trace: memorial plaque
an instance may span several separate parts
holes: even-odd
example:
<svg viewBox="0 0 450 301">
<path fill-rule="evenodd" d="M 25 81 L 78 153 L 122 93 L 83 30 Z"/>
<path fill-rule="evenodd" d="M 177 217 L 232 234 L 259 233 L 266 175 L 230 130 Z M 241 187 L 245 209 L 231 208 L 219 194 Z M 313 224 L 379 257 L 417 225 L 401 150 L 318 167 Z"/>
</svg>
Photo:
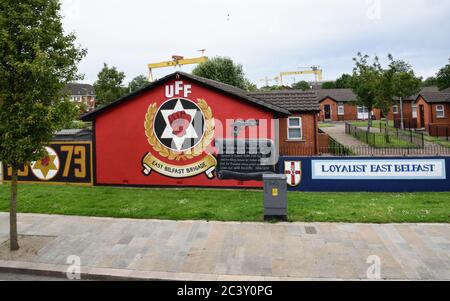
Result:
<svg viewBox="0 0 450 301">
<path fill-rule="evenodd" d="M 267 139 L 255 140 L 229 139 L 217 139 L 215 144 L 219 152 L 218 156 L 217 175 L 218 178 L 224 180 L 230 179 L 244 181 L 248 181 L 252 180 L 263 181 L 263 174 L 271 174 L 275 173 L 275 165 L 270 163 L 270 159 L 274 152 L 274 145 L 272 141 Z"/>
</svg>

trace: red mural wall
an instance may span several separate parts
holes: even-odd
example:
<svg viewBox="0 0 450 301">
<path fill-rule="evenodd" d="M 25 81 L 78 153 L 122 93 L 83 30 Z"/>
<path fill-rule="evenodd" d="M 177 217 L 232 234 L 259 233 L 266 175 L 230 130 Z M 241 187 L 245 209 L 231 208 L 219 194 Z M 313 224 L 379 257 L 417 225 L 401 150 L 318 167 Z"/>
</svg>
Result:
<svg viewBox="0 0 450 301">
<path fill-rule="evenodd" d="M 214 138 L 233 138 L 233 132 L 230 124 L 226 125 L 226 120 L 251 119 L 272 121 L 274 113 L 258 106 L 192 82 L 187 79 L 177 80 L 172 79 L 137 96 L 98 115 L 95 122 L 96 174 L 96 183 L 100 185 L 134 185 L 157 186 L 198 186 L 221 187 L 261 187 L 263 183 L 256 181 L 241 182 L 234 180 L 220 180 L 215 177 L 211 178 L 204 172 L 177 177 L 168 176 L 154 170 L 148 175 L 144 175 L 143 160 L 157 169 L 159 162 L 164 162 L 171 166 L 188 165 L 199 167 L 198 162 L 202 160 L 208 164 L 208 155 L 203 152 L 192 157 L 175 158 L 171 157 L 174 153 L 169 154 L 166 148 L 161 148 L 161 141 L 152 136 L 148 138 L 150 130 L 146 129 L 145 124 L 149 117 L 153 116 L 152 122 L 146 124 L 156 128 L 156 121 L 158 114 L 153 110 L 162 110 L 161 106 L 171 99 L 182 98 L 207 112 L 209 108 L 212 116 L 216 120 Z M 259 138 L 271 138 L 270 125 L 269 130 L 259 135 Z M 248 129 L 240 134 L 239 138 L 244 138 L 248 133 Z M 222 130 L 218 121 L 226 128 Z M 200 143 L 208 143 L 208 138 Z M 201 105 L 198 99 L 204 99 Z M 166 89 L 170 92 L 168 97 L 166 93 Z M 183 102 L 184 107 L 190 103 Z M 203 169 L 209 167 L 202 164 Z"/>
</svg>

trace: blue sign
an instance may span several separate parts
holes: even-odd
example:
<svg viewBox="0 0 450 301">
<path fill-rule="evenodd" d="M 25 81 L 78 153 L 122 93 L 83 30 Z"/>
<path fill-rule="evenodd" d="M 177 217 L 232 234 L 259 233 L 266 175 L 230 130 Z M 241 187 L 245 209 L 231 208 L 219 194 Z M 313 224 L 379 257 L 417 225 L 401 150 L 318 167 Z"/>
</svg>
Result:
<svg viewBox="0 0 450 301">
<path fill-rule="evenodd" d="M 450 158 L 407 158 L 403 157 L 393 158 L 372 158 L 356 157 L 352 158 L 322 157 L 315 158 L 301 157 L 282 157 L 280 163 L 280 173 L 287 174 L 290 190 L 324 192 L 353 192 L 357 191 L 366 192 L 409 192 L 432 191 L 450 191 L 450 179 L 447 171 L 450 171 Z M 289 166 L 301 166 L 301 170 L 296 172 Z M 301 181 L 295 181 L 301 173 Z"/>
</svg>

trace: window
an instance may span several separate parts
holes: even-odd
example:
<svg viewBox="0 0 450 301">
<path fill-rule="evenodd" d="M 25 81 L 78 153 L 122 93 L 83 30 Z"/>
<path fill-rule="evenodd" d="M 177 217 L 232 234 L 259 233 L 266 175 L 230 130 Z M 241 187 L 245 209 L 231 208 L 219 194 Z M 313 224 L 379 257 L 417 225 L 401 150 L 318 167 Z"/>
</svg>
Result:
<svg viewBox="0 0 450 301">
<path fill-rule="evenodd" d="M 360 107 L 361 106 L 357 107 L 358 113 L 361 114 L 368 114 L 368 108 L 364 106 Z"/>
<path fill-rule="evenodd" d="M 445 113 L 444 106 L 442 105 L 437 105 L 436 108 L 436 117 L 439 118 L 445 118 Z"/>
<path fill-rule="evenodd" d="M 338 115 L 344 115 L 345 112 L 344 105 L 339 105 L 338 108 Z"/>
<path fill-rule="evenodd" d="M 412 105 L 412 118 L 417 118 L 417 105 L 418 104 L 414 103 Z"/>
<path fill-rule="evenodd" d="M 292 117 L 288 118 L 288 140 L 302 140 L 302 118 L 300 117 Z"/>
<path fill-rule="evenodd" d="M 393 108 L 393 112 L 394 114 L 398 114 L 398 105 L 394 105 Z"/>
</svg>

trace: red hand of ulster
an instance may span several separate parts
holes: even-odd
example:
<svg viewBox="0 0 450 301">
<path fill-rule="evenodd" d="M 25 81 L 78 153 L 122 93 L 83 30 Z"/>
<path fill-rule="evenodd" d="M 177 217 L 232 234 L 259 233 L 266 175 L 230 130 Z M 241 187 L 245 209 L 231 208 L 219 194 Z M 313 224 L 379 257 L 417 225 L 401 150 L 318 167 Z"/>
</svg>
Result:
<svg viewBox="0 0 450 301">
<path fill-rule="evenodd" d="M 191 116 L 189 115 L 184 111 L 180 111 L 172 114 L 168 117 L 169 122 L 173 130 L 173 134 L 179 137 L 183 137 L 186 133 L 186 131 L 190 124 L 192 120 Z"/>
</svg>

